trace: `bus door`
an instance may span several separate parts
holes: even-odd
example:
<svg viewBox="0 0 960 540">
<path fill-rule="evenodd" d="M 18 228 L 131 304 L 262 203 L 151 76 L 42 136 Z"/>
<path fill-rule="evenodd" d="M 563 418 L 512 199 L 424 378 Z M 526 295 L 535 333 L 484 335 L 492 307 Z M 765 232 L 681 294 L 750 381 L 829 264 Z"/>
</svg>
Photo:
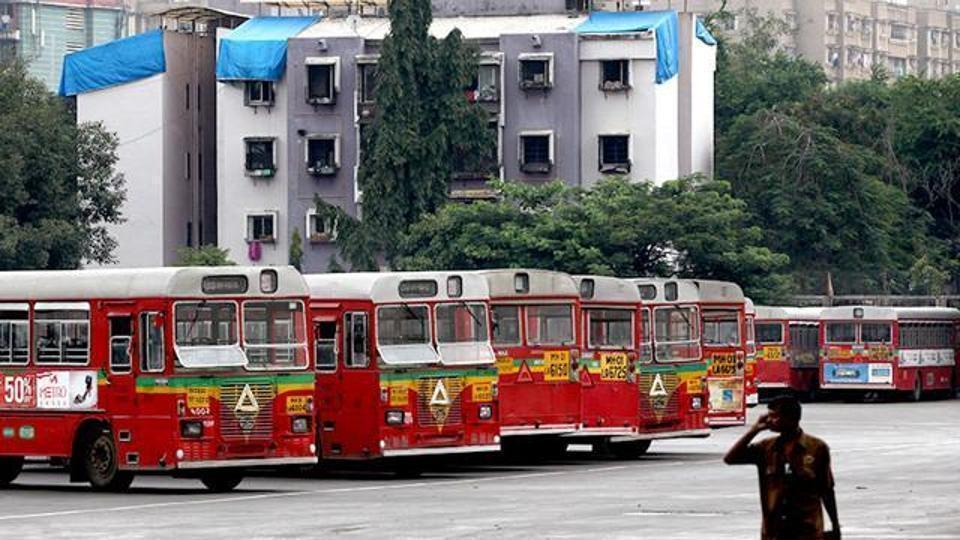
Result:
<svg viewBox="0 0 960 540">
<path fill-rule="evenodd" d="M 133 304 L 129 303 L 105 303 L 104 308 L 107 318 L 108 345 L 107 364 L 106 368 L 109 393 L 100 399 L 107 401 L 111 412 L 123 415 L 135 413 L 136 405 L 136 378 L 134 374 L 134 367 L 139 361 L 136 326 L 137 319 Z M 95 376 L 88 376 L 85 385 L 84 392 L 96 393 L 98 381 Z M 82 396 L 76 396 L 72 399 L 81 399 Z"/>
</svg>

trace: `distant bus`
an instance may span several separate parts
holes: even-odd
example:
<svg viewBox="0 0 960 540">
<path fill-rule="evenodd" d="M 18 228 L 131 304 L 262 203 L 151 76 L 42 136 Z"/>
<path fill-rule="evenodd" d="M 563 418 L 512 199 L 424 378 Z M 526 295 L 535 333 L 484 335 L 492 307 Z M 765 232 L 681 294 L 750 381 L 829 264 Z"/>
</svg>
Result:
<svg viewBox="0 0 960 540">
<path fill-rule="evenodd" d="M 708 403 L 706 379 L 707 369 L 702 353 L 700 334 L 701 328 L 698 290 L 692 281 L 654 278 L 630 278 L 637 288 L 642 301 L 638 391 L 641 424 L 639 429 L 647 438 L 704 437 L 711 434 L 706 422 Z"/>
<path fill-rule="evenodd" d="M 816 307 L 802 308 L 789 307 L 757 306 L 755 323 L 757 344 L 757 384 L 760 396 L 764 398 L 786 393 L 791 393 L 812 398 L 819 387 L 819 333 L 821 308 Z"/>
<path fill-rule="evenodd" d="M 68 461 L 71 481 L 87 481 L 97 490 L 126 490 L 137 473 L 157 473 L 198 478 L 212 491 L 227 491 L 239 484 L 247 467 L 312 464 L 317 459 L 312 418 L 314 383 L 308 345 L 312 335 L 306 323 L 307 288 L 301 276 L 292 268 L 223 267 L 31 272 L 8 272 L 0 275 L 0 486 L 15 480 L 27 456 L 45 456 Z"/>
<path fill-rule="evenodd" d="M 378 273 L 317 274 L 304 276 L 310 290 L 310 315 L 314 326 L 318 411 L 317 424 L 321 459 L 359 460 L 492 451 L 500 450 L 499 423 L 497 405 L 498 387 L 494 353 L 490 341 L 489 290 L 485 278 L 470 272 L 400 272 Z"/>
<path fill-rule="evenodd" d="M 918 401 L 927 393 L 952 394 L 955 384 L 954 376 L 957 346 L 957 326 L 960 321 L 960 309 L 929 307 L 898 307 L 844 306 L 822 309 L 820 380 L 821 388 L 828 390 L 900 393 Z"/>
<path fill-rule="evenodd" d="M 691 280 L 698 289 L 698 303 L 701 311 L 703 355 L 708 365 L 707 382 L 709 397 L 708 423 L 712 427 L 744 425 L 746 417 L 746 396 L 745 379 L 746 357 L 746 323 L 745 310 L 746 300 L 740 287 L 734 283 L 708 280 Z"/>
<path fill-rule="evenodd" d="M 578 376 L 581 337 L 579 325 L 579 297 L 576 283 L 568 274 L 544 270 L 508 269 L 478 271 L 488 282 L 493 320 L 493 344 L 497 359 L 502 444 L 505 451 L 530 453 L 543 456 L 562 452 L 568 442 L 560 437 L 575 432 L 581 421 L 581 388 Z"/>
<path fill-rule="evenodd" d="M 745 298 L 746 343 L 746 358 L 744 379 L 745 383 L 745 399 L 747 406 L 751 407 L 757 405 L 759 401 L 759 394 L 757 384 L 757 348 L 755 334 L 755 327 L 756 309 L 753 301 L 749 298 Z"/>
</svg>

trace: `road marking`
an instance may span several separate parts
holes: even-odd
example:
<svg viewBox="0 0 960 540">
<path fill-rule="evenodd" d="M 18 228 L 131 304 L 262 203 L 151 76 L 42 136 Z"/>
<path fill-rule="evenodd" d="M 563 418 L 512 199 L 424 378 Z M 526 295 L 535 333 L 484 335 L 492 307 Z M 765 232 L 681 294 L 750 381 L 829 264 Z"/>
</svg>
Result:
<svg viewBox="0 0 960 540">
<path fill-rule="evenodd" d="M 729 513 L 713 512 L 678 511 L 639 511 L 635 512 L 631 512 L 623 513 L 624 516 L 638 516 L 642 517 L 651 516 L 666 516 L 689 517 L 720 517 L 727 516 Z"/>
</svg>

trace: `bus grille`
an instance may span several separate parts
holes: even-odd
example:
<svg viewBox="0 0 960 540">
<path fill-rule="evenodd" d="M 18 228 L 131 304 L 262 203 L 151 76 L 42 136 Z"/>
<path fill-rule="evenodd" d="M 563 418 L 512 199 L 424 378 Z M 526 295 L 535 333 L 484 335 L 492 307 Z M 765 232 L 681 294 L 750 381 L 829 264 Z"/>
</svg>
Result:
<svg viewBox="0 0 960 540">
<path fill-rule="evenodd" d="M 227 439 L 262 439 L 271 437 L 273 430 L 273 401 L 275 397 L 275 390 L 272 383 L 250 383 L 225 384 L 220 387 L 220 425 L 221 435 Z"/>
<path fill-rule="evenodd" d="M 662 372 L 658 374 L 649 373 L 640 375 L 640 401 L 639 405 L 642 418 L 648 423 L 661 423 L 675 420 L 679 415 L 679 394 L 677 390 L 679 383 L 679 378 L 676 373 Z"/>
<path fill-rule="evenodd" d="M 417 418 L 420 426 L 441 426 L 462 424 L 461 394 L 464 386 L 464 379 L 456 377 L 448 378 L 422 378 L 417 380 Z"/>
</svg>

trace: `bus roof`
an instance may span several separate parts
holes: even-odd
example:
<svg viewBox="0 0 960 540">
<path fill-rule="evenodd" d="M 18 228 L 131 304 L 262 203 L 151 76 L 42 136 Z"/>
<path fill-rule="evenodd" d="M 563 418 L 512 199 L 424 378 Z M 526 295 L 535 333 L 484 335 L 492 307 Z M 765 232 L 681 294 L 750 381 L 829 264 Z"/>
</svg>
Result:
<svg viewBox="0 0 960 540">
<path fill-rule="evenodd" d="M 296 296 L 306 297 L 308 293 L 307 287 L 299 273 L 293 267 L 260 267 L 225 266 L 221 267 L 182 267 L 115 269 L 96 269 L 53 271 L 20 271 L 0 273 L 0 301 L 121 299 L 235 296 L 243 297 Z M 245 276 L 247 282 L 246 291 L 235 293 L 223 288 L 221 293 L 204 293 L 204 278 L 217 277 Z M 260 293 L 260 280 L 261 272 L 268 269 L 277 271 L 277 292 L 270 294 Z M 229 286 L 237 283 L 222 282 Z"/>
<path fill-rule="evenodd" d="M 756 308 L 754 303 L 749 297 L 745 297 L 745 314 L 752 315 L 756 316 Z"/>
<path fill-rule="evenodd" d="M 644 302 L 651 303 L 668 303 L 672 304 L 685 303 L 694 303 L 698 300 L 699 296 L 698 290 L 692 281 L 673 278 L 661 278 L 645 277 L 643 278 L 630 278 L 627 280 L 635 285 L 638 289 Z M 664 286 L 669 283 L 675 283 L 677 286 L 677 300 L 667 300 Z M 645 291 L 656 293 L 652 295 Z"/>
<path fill-rule="evenodd" d="M 484 277 L 488 284 L 491 298 L 553 297 L 557 296 L 575 298 L 579 296 L 578 287 L 572 277 L 567 274 L 555 271 L 531 269 L 496 269 L 479 271 L 475 273 Z M 526 274 L 528 278 L 527 292 L 518 292 L 516 281 L 517 274 Z"/>
<path fill-rule="evenodd" d="M 593 288 L 592 295 L 588 297 L 581 295 L 581 300 L 585 302 L 598 303 L 630 303 L 639 304 L 641 300 L 639 289 L 629 280 L 606 276 L 592 276 L 583 275 L 572 277 L 576 283 L 578 291 L 584 292 L 582 285 L 586 282 L 593 281 Z"/>
<path fill-rule="evenodd" d="M 449 300 L 487 300 L 489 297 L 487 281 L 474 272 L 436 271 L 429 272 L 337 273 L 304 275 L 304 278 L 309 288 L 311 298 L 315 300 L 370 300 L 376 304 L 387 303 L 416 303 L 428 300 L 440 301 Z M 448 294 L 448 278 L 460 277 L 463 294 L 453 297 Z M 405 292 L 400 289 L 409 287 Z"/>
<path fill-rule="evenodd" d="M 756 320 L 789 320 L 812 321 L 819 320 L 823 308 L 818 307 L 756 306 Z"/>
<path fill-rule="evenodd" d="M 960 319 L 960 311 L 954 308 L 938 307 L 889 307 L 867 306 L 836 306 L 823 309 L 822 318 L 828 320 L 856 320 L 860 319 L 871 320 L 952 320 Z"/>
<path fill-rule="evenodd" d="M 696 279 L 692 280 L 699 290 L 699 300 L 706 302 L 723 302 L 738 303 L 745 302 L 745 297 L 740 286 L 735 283 L 722 281 Z"/>
</svg>

